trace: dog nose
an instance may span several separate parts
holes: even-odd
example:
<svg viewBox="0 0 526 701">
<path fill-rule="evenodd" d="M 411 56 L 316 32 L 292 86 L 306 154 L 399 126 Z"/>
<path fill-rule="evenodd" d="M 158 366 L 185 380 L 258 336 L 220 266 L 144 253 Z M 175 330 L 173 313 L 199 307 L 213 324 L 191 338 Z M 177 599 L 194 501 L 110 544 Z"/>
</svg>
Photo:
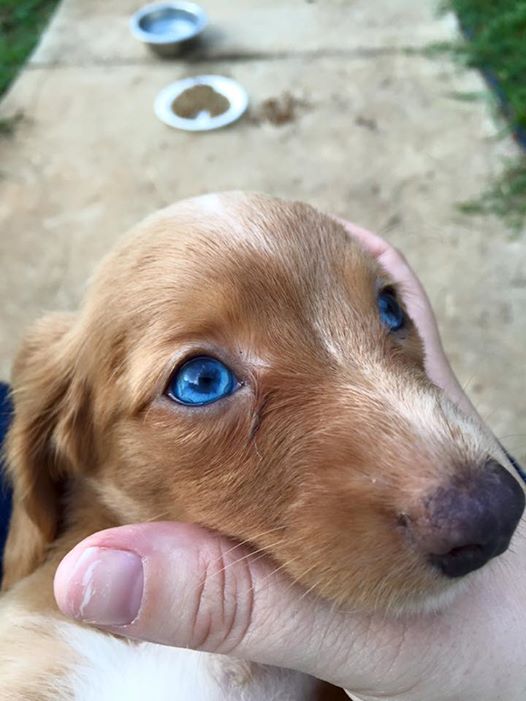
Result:
<svg viewBox="0 0 526 701">
<path fill-rule="evenodd" d="M 524 492 L 517 480 L 495 460 L 489 460 L 482 470 L 449 486 L 438 489 L 429 499 L 426 505 L 425 515 L 417 529 L 421 533 L 415 534 L 418 545 L 428 556 L 430 562 L 446 576 L 452 578 L 461 577 L 485 565 L 490 559 L 503 553 L 507 548 L 524 510 L 525 502 Z"/>
</svg>

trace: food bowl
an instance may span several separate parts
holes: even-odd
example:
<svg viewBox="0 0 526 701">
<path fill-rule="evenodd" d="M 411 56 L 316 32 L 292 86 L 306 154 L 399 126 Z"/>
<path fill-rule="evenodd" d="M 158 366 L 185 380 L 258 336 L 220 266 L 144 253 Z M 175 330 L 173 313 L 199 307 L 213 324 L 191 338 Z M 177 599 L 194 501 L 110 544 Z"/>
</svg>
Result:
<svg viewBox="0 0 526 701">
<path fill-rule="evenodd" d="M 207 24 L 207 16 L 200 6 L 191 2 L 160 2 L 146 5 L 133 15 L 130 20 L 130 28 L 133 35 L 145 44 L 158 55 L 165 57 L 175 56 L 190 47 L 202 32 Z"/>
<path fill-rule="evenodd" d="M 239 83 L 227 77 L 216 75 L 202 75 L 184 79 L 171 84 L 164 88 L 158 95 L 154 104 L 154 110 L 157 117 L 163 122 L 169 126 L 187 131 L 209 131 L 228 125 L 240 118 L 246 110 L 248 105 L 248 95 Z"/>
</svg>

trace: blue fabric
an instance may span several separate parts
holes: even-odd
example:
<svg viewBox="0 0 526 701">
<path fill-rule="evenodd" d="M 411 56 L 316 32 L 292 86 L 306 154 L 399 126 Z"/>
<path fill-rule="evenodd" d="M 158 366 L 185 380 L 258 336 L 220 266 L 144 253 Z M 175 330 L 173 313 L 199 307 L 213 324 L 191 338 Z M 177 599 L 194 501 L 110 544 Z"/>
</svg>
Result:
<svg viewBox="0 0 526 701">
<path fill-rule="evenodd" d="M 6 538 L 8 525 L 11 512 L 11 490 L 4 480 L 3 469 L 3 464 L 0 464 L 0 578 L 2 573 L 2 556 Z M 0 383 L 0 454 L 2 456 L 4 440 L 12 415 L 12 403 L 9 394 L 9 386 L 4 383 Z"/>
</svg>

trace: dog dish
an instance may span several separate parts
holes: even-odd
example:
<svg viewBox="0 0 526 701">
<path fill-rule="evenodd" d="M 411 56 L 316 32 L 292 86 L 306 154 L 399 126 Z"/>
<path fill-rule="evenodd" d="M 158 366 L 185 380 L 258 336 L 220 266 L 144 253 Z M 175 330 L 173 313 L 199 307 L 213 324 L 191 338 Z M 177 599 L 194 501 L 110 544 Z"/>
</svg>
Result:
<svg viewBox="0 0 526 701">
<path fill-rule="evenodd" d="M 157 117 L 164 123 L 172 127 L 188 131 L 208 131 L 223 127 L 239 119 L 247 109 L 248 103 L 248 96 L 245 90 L 235 81 L 226 77 L 214 75 L 202 75 L 181 80 L 169 85 L 162 90 L 157 97 L 154 104 L 154 110 Z"/>
<path fill-rule="evenodd" d="M 133 15 L 130 21 L 130 28 L 133 36 L 144 43 L 153 51 L 159 55 L 167 57 L 176 55 L 189 47 L 203 31 L 207 24 L 207 16 L 199 5 L 189 2 L 164 2 L 146 5 Z"/>
</svg>

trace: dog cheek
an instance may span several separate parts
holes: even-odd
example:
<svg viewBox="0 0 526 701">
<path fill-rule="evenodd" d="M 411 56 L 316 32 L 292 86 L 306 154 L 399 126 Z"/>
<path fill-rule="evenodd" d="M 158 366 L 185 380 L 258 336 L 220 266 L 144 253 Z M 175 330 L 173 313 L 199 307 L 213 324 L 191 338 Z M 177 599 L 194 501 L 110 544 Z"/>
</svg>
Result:
<svg viewBox="0 0 526 701">
<path fill-rule="evenodd" d="M 377 513 L 361 499 L 360 495 L 341 485 L 337 492 L 319 485 L 297 503 L 291 511 L 288 527 L 290 550 L 281 556 L 290 561 L 290 571 L 293 577 L 308 587 L 313 587 L 317 593 L 332 600 L 349 602 L 355 600 L 364 584 L 364 580 L 370 577 L 376 563 L 381 562 L 380 566 L 385 573 L 386 556 L 392 544 L 388 543 L 388 533 Z"/>
<path fill-rule="evenodd" d="M 141 509 L 142 519 L 182 519 L 199 523 L 237 537 L 247 537 L 255 529 L 262 530 L 262 524 L 271 517 L 274 494 L 269 488 L 273 481 L 266 479 L 256 453 L 247 443 L 250 427 L 248 420 L 242 425 L 235 421 L 209 422 L 174 421 L 171 415 L 152 413 L 141 421 L 124 421 L 112 437 L 114 447 L 103 476 L 106 493 L 113 492 L 112 505 L 124 514 Z M 117 494 L 122 494 L 120 503 Z"/>
</svg>

